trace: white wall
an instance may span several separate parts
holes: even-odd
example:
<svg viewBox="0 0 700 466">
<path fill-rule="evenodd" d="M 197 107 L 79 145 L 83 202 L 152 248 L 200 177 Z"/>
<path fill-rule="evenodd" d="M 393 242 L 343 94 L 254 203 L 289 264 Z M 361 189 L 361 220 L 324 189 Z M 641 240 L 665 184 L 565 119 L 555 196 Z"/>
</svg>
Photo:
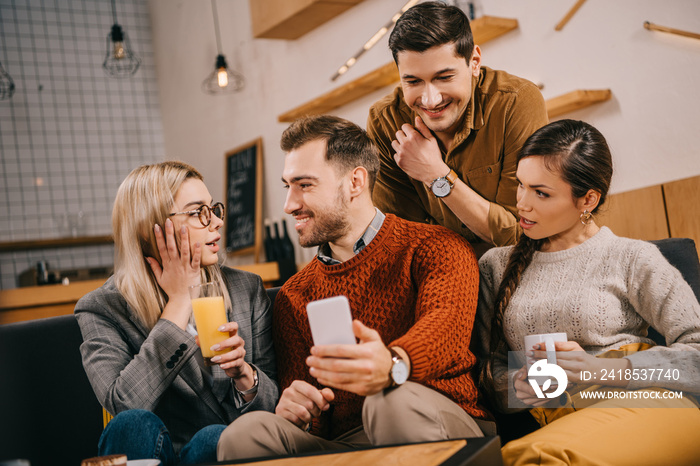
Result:
<svg viewBox="0 0 700 466">
<path fill-rule="evenodd" d="M 670 0 L 661 4 L 655 0 L 588 0 L 560 33 L 553 28 L 574 4 L 574 0 L 476 0 L 476 14 L 518 18 L 520 28 L 482 46 L 484 65 L 510 72 L 544 84 L 543 94 L 546 99 L 577 89 L 611 88 L 613 100 L 562 116 L 587 121 L 602 130 L 612 148 L 616 171 L 613 182 L 613 192 L 620 192 L 700 174 L 700 105 L 700 88 L 694 81 L 700 72 L 700 40 L 644 30 L 644 21 L 700 33 L 700 3 L 696 0 Z M 224 53 L 232 67 L 245 75 L 247 83 L 243 92 L 225 96 L 209 96 L 200 92 L 200 83 L 213 68 L 216 50 L 210 2 L 203 0 L 150 0 L 154 48 L 160 91 L 166 158 L 186 160 L 201 169 L 215 199 L 223 195 L 224 152 L 262 136 L 264 142 L 265 176 L 264 216 L 281 219 L 285 192 L 280 181 L 283 158 L 278 138 L 288 124 L 276 122 L 278 115 L 358 77 L 391 60 L 386 36 L 349 71 L 334 83 L 329 76 L 404 4 L 406 0 L 367 0 L 294 41 L 252 38 L 248 0 L 217 0 Z M 334 111 L 364 127 L 369 105 L 392 89 L 387 88 Z M 310 260 L 313 251 L 305 251 L 299 261 Z"/>
<path fill-rule="evenodd" d="M 15 83 L 15 92 L 11 99 L 0 101 L 0 242 L 17 242 L 106 235 L 111 234 L 111 212 L 116 192 L 123 179 L 137 166 L 162 160 L 164 155 L 156 72 L 153 57 L 148 4 L 142 0 L 119 0 L 117 17 L 142 64 L 134 75 L 124 79 L 111 78 L 101 69 L 107 47 L 106 38 L 113 20 L 110 0 L 0 1 L 0 61 Z M 18 286 L 18 276 L 30 274 L 39 261 L 46 261 L 51 271 L 60 271 L 63 277 L 75 279 L 75 269 L 110 269 L 113 263 L 114 249 L 112 244 L 76 244 L 71 247 L 22 248 L 16 244 L 0 253 L 0 290 Z"/>
</svg>

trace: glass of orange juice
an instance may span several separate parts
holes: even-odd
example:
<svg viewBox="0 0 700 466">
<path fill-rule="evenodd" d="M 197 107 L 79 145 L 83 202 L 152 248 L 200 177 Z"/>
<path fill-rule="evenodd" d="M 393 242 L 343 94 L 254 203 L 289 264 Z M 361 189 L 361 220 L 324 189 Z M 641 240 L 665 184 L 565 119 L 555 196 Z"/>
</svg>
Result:
<svg viewBox="0 0 700 466">
<path fill-rule="evenodd" d="M 225 354 L 231 349 L 212 351 L 210 348 L 214 345 L 221 342 L 229 337 L 228 332 L 220 332 L 218 328 L 228 322 L 224 301 L 221 290 L 217 283 L 209 282 L 191 286 L 189 288 L 196 328 L 198 334 L 200 347 L 205 364 L 210 366 L 215 364 L 211 362 L 211 358 L 217 355 Z"/>
</svg>

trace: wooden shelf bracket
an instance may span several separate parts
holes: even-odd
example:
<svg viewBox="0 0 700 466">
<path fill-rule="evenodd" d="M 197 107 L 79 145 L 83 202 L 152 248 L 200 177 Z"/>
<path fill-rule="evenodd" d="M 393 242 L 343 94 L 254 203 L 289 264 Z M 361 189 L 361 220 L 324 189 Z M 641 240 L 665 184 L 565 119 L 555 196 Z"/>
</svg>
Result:
<svg viewBox="0 0 700 466">
<path fill-rule="evenodd" d="M 564 17 L 555 27 L 555 31 L 561 31 L 568 22 L 583 4 L 586 0 L 578 0 L 577 2 L 569 11 Z"/>
<path fill-rule="evenodd" d="M 692 32 L 677 29 L 658 25 L 648 22 L 650 21 L 645 21 L 644 26 L 647 30 L 653 30 L 668 33 L 679 35 L 696 39 L 700 39 L 700 34 Z"/>
</svg>

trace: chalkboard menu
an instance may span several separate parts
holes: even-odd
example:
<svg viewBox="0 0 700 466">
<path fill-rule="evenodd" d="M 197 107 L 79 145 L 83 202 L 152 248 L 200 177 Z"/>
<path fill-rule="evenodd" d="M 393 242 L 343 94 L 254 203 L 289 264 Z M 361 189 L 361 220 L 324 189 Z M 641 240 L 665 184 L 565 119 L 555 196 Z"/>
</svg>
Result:
<svg viewBox="0 0 700 466">
<path fill-rule="evenodd" d="M 225 236 L 226 252 L 234 254 L 255 254 L 255 262 L 259 262 L 262 245 L 262 138 L 226 153 L 226 178 L 225 182 L 226 190 L 225 196 L 226 202 Z"/>
</svg>

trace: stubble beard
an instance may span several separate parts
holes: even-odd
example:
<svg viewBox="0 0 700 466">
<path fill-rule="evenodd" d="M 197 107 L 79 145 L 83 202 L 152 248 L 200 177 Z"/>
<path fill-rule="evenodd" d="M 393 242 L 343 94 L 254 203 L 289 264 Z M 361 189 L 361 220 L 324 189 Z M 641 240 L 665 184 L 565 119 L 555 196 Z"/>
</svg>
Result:
<svg viewBox="0 0 700 466">
<path fill-rule="evenodd" d="M 303 236 L 299 235 L 299 242 L 301 246 L 305 248 L 317 246 L 338 240 L 344 236 L 350 229 L 350 221 L 348 217 L 348 210 L 347 202 L 343 196 L 342 192 L 338 192 L 334 206 L 315 213 L 311 212 L 313 220 L 315 224 L 313 230 Z"/>
<path fill-rule="evenodd" d="M 426 126 L 434 133 L 447 133 L 451 131 L 461 119 L 462 115 L 446 115 L 447 118 L 444 117 L 436 121 L 430 119 L 423 111 L 423 115 L 421 117 Z"/>
<path fill-rule="evenodd" d="M 453 135 L 457 132 L 457 127 L 465 120 L 468 106 L 468 101 L 461 110 L 459 107 L 462 101 L 451 97 L 449 104 L 450 108 L 450 113 L 444 116 L 438 120 L 434 120 L 430 118 L 420 105 L 416 104 L 413 108 L 414 112 L 420 116 L 426 126 L 434 133 L 445 133 Z"/>
</svg>

